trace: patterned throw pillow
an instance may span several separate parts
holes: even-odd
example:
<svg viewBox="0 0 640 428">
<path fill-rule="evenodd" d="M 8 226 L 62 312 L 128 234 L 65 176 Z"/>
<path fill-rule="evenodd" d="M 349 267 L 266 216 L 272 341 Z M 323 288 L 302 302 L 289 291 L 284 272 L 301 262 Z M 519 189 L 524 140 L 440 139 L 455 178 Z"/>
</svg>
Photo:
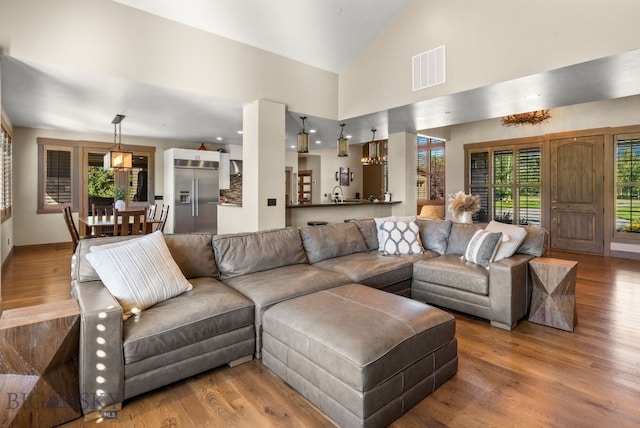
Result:
<svg viewBox="0 0 640 428">
<path fill-rule="evenodd" d="M 378 243 L 378 251 L 384 252 L 384 248 L 385 236 L 383 236 L 382 225 L 384 222 L 389 221 L 395 222 L 396 221 L 401 221 L 408 222 L 416 220 L 417 216 L 399 216 L 401 217 L 393 216 L 387 217 L 375 217 L 374 220 L 376 226 Z"/>
<path fill-rule="evenodd" d="M 500 232 L 494 233 L 483 230 L 477 230 L 468 244 L 462 259 L 482 266 L 488 268 L 489 264 L 493 261 L 498 250 L 502 237 L 502 233 Z"/>
<path fill-rule="evenodd" d="M 173 259 L 165 242 L 162 232 L 158 231 L 151 234 L 138 238 L 116 243 L 99 246 L 93 246 L 90 253 L 85 256 L 94 268 L 107 289 L 119 302 L 123 309 L 123 318 L 126 319 L 155 304 L 176 296 L 192 289 L 192 285 L 186 279 Z"/>
<path fill-rule="evenodd" d="M 385 221 L 381 226 L 383 249 L 384 255 L 415 254 L 423 253 L 419 232 L 419 227 L 416 221 Z"/>
</svg>

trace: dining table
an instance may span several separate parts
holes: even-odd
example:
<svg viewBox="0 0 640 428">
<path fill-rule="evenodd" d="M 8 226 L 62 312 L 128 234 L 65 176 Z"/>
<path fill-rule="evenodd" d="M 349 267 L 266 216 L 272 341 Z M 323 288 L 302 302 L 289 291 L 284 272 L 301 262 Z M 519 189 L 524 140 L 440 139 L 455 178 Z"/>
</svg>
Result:
<svg viewBox="0 0 640 428">
<path fill-rule="evenodd" d="M 80 216 L 79 221 L 84 229 L 81 233 L 94 236 L 103 236 L 105 229 L 112 231 L 114 226 L 115 226 L 114 215 L 96 215 L 94 216 L 91 215 L 87 216 Z M 151 233 L 155 230 L 155 225 L 162 223 L 161 219 L 150 218 L 146 218 L 146 229 L 145 233 Z M 118 224 L 121 224 L 122 218 L 118 215 Z M 133 224 L 134 219 L 130 217 L 130 224 Z"/>
</svg>

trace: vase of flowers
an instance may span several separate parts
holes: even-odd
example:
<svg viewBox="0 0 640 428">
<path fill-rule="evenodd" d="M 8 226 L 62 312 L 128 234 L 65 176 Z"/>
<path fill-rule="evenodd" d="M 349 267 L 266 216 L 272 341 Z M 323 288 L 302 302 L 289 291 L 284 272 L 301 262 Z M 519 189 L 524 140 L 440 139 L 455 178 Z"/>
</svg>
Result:
<svg viewBox="0 0 640 428">
<path fill-rule="evenodd" d="M 477 195 L 467 195 L 462 191 L 449 195 L 449 200 L 448 211 L 452 214 L 456 222 L 463 223 L 472 223 L 472 214 L 476 212 L 480 209 L 480 197 Z"/>
<path fill-rule="evenodd" d="M 126 196 L 126 189 L 123 187 L 116 187 L 113 192 L 114 202 L 115 200 L 114 206 L 118 211 L 122 211 L 126 209 L 126 204 L 125 200 Z"/>
</svg>

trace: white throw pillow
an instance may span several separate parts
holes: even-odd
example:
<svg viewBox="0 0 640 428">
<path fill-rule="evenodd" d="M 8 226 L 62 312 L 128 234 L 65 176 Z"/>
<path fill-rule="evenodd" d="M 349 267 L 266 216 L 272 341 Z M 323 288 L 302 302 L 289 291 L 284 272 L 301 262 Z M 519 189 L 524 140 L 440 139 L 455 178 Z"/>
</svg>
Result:
<svg viewBox="0 0 640 428">
<path fill-rule="evenodd" d="M 477 230 L 474 234 L 468 244 L 464 255 L 462 259 L 482 266 L 488 268 L 490 263 L 494 260 L 495 257 L 501 242 L 502 232 L 494 233 L 483 230 Z"/>
<path fill-rule="evenodd" d="M 394 216 L 388 216 L 390 217 L 378 218 L 373 218 L 376 226 L 378 242 L 378 251 L 384 252 L 384 243 L 386 238 L 383 236 L 381 227 L 384 222 L 389 221 L 403 221 L 408 222 L 416 220 L 417 216 L 402 216 L 398 217 Z"/>
<path fill-rule="evenodd" d="M 486 227 L 485 230 L 489 232 L 500 232 L 503 234 L 502 241 L 500 245 L 494 261 L 496 261 L 510 257 L 515 253 L 527 236 L 527 231 L 522 227 L 503 223 L 495 221 L 491 221 Z"/>
<path fill-rule="evenodd" d="M 192 289 L 192 285 L 188 282 L 173 259 L 166 244 L 162 233 L 158 231 L 151 234 L 123 242 L 92 247 L 86 258 L 96 271 L 107 289 L 119 302 L 123 308 L 123 318 L 125 319 L 155 304 L 176 296 Z"/>
<path fill-rule="evenodd" d="M 414 254 L 418 254 L 423 252 L 423 248 L 420 241 L 419 227 L 416 221 L 385 221 L 381 226 L 383 241 L 383 251 L 385 255 Z"/>
</svg>

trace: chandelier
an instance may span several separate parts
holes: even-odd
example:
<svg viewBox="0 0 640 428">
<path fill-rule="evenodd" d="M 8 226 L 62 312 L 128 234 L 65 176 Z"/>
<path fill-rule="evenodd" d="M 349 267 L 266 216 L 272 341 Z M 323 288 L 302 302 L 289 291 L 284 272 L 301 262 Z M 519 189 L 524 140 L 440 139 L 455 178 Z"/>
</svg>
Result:
<svg viewBox="0 0 640 428">
<path fill-rule="evenodd" d="M 376 129 L 372 129 L 372 138 L 371 142 L 363 144 L 363 151 L 361 161 L 361 165 L 371 165 L 384 164 L 386 161 L 386 149 L 384 141 L 376 141 L 375 138 Z"/>
<path fill-rule="evenodd" d="M 121 114 L 117 114 L 114 118 L 111 123 L 114 124 L 114 149 L 107 152 L 104 157 L 104 170 L 110 170 L 123 171 L 132 168 L 132 159 L 133 153 L 122 151 L 121 146 L 121 122 L 125 116 Z"/>
<path fill-rule="evenodd" d="M 544 122 L 551 118 L 550 111 L 548 108 L 543 110 L 538 110 L 530 112 L 515 114 L 502 117 L 502 126 L 517 126 L 526 124 L 530 124 L 532 125 Z"/>
</svg>

